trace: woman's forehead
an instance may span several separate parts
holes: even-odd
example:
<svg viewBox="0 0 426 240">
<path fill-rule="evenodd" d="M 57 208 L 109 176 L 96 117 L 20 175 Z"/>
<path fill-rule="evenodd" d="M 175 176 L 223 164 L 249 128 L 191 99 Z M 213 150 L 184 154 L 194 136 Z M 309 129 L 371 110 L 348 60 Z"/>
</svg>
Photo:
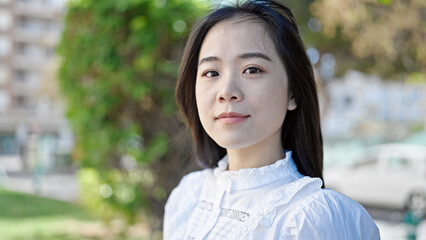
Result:
<svg viewBox="0 0 426 240">
<path fill-rule="evenodd" d="M 258 21 L 250 20 L 232 19 L 230 20 L 226 20 L 218 23 L 210 29 L 202 44 L 200 52 L 199 59 L 210 56 L 219 56 L 228 57 L 240 55 L 249 52 L 259 52 L 270 55 L 274 58 L 278 57 L 275 46 L 269 35 L 268 31 L 266 29 L 264 24 Z"/>
</svg>

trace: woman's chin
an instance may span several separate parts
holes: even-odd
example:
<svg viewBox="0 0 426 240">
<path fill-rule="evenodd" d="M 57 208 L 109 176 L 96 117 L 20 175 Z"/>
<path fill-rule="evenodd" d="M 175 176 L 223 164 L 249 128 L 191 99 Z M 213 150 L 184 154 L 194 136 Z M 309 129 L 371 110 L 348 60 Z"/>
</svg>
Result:
<svg viewBox="0 0 426 240">
<path fill-rule="evenodd" d="M 241 149 L 249 147 L 253 145 L 254 144 L 245 141 L 243 141 L 248 139 L 241 140 L 243 139 L 223 139 L 215 142 L 223 148 L 228 149 Z"/>
</svg>

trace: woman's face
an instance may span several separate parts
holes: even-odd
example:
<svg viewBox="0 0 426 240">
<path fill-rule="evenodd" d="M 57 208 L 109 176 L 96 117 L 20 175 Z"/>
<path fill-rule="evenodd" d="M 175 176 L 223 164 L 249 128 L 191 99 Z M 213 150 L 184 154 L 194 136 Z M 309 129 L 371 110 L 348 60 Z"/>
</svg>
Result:
<svg viewBox="0 0 426 240">
<path fill-rule="evenodd" d="M 281 129 L 287 110 L 296 109 L 295 101 L 289 96 L 287 75 L 283 64 L 276 51 L 273 43 L 262 24 L 252 21 L 236 21 L 228 20 L 216 24 L 208 33 L 204 40 L 200 51 L 196 81 L 196 99 L 199 116 L 203 127 L 210 137 L 219 145 L 227 149 L 235 149 L 251 147 L 265 141 L 280 141 Z"/>
</svg>

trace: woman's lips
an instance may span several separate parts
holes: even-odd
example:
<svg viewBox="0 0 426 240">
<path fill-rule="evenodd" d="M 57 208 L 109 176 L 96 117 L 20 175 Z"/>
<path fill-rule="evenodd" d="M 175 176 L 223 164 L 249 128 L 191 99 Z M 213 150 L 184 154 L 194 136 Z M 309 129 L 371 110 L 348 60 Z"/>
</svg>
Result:
<svg viewBox="0 0 426 240">
<path fill-rule="evenodd" d="M 220 114 L 214 119 L 220 121 L 221 123 L 228 124 L 235 124 L 246 120 L 251 115 L 247 115 L 234 112 L 225 112 Z"/>
</svg>

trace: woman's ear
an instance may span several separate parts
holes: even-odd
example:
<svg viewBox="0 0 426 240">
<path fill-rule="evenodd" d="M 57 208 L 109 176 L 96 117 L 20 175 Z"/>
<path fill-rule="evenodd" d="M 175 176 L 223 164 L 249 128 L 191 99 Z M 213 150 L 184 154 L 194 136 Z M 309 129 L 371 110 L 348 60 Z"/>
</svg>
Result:
<svg viewBox="0 0 426 240">
<path fill-rule="evenodd" d="M 289 100 L 287 109 L 289 110 L 293 110 L 297 108 L 297 106 L 295 98 L 294 99 L 292 92 L 289 96 Z"/>
</svg>

